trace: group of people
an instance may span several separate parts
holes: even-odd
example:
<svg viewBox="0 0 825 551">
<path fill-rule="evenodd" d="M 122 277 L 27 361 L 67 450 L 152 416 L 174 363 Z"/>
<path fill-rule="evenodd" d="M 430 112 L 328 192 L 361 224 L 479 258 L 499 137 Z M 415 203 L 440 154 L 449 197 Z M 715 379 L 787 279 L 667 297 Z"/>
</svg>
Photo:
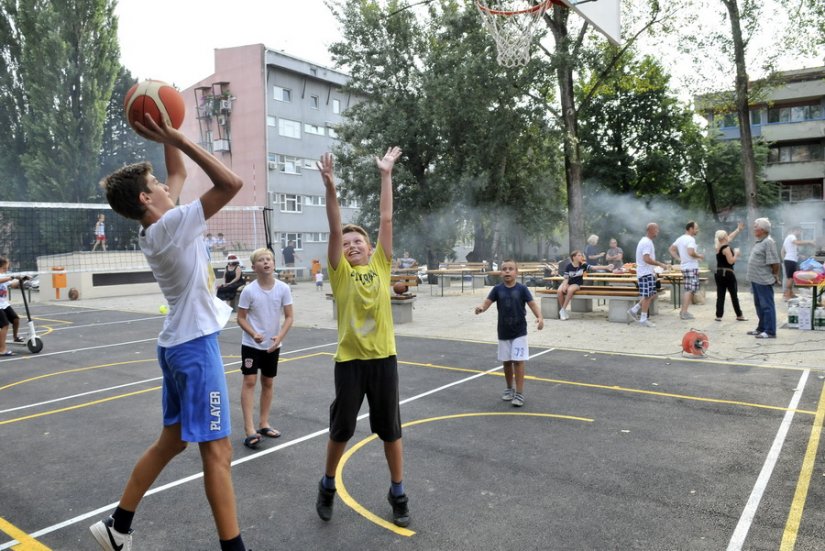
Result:
<svg viewBox="0 0 825 551">
<path fill-rule="evenodd" d="M 755 240 L 748 261 L 747 278 L 750 282 L 758 321 L 757 328 L 746 333 L 761 339 L 776 338 L 776 310 L 773 287 L 781 282 L 779 253 L 771 236 L 771 221 L 766 218 L 757 218 L 752 229 Z M 656 268 L 666 270 L 670 266 L 656 259 L 654 240 L 659 234 L 659 224 L 649 223 L 636 248 L 636 272 L 640 301 L 628 310 L 628 320 L 646 327 L 656 326 L 649 318 L 649 306 L 657 296 Z M 731 243 L 746 226 L 741 221 L 731 233 L 720 228 L 714 236 L 716 266 L 714 277 L 717 289 L 715 320 L 722 321 L 726 299 L 729 294 L 737 321 L 746 321 L 738 297 L 738 286 L 734 267 L 740 256 L 740 248 L 731 248 Z M 698 222 L 690 221 L 685 225 L 685 232 L 668 247 L 672 259 L 681 265 L 683 293 L 681 299 L 680 320 L 690 320 L 695 318 L 689 311 L 695 295 L 700 291 L 699 262 L 706 259 L 695 241 L 700 228 Z M 601 258 L 622 262 L 621 250 L 613 239 L 608 252 L 599 252 L 596 248 L 599 236 L 591 235 L 584 252 L 572 251 L 571 260 L 562 273 L 564 280 L 558 291 L 560 320 L 568 319 L 567 308 L 575 292 L 583 282 L 583 274 L 588 270 L 610 270 L 614 265 L 600 266 Z M 814 245 L 813 241 L 800 241 L 801 229 L 795 226 L 784 242 L 782 248 L 786 276 L 785 299 L 792 298 L 793 274 L 797 268 L 799 245 Z"/>
<path fill-rule="evenodd" d="M 160 435 L 136 462 L 114 513 L 89 527 L 94 539 L 106 550 L 131 549 L 133 517 L 144 495 L 170 461 L 192 442 L 197 443 L 202 457 L 206 493 L 218 533 L 219 547 L 224 551 L 246 550 L 239 526 L 231 472 L 230 411 L 226 379 L 217 335 L 230 318 L 231 309 L 211 291 L 212 271 L 204 238 L 207 221 L 224 207 L 244 185 L 235 173 L 172 126 L 148 118 L 133 125 L 142 137 L 162 143 L 168 176 L 165 184 L 158 181 L 149 162 L 126 165 L 100 182 L 110 206 L 120 215 L 140 222 L 139 243 L 170 308 L 158 338 L 158 358 L 163 377 L 163 420 Z M 391 479 L 387 496 L 395 525 L 408 526 L 410 517 L 403 477 L 404 466 L 395 340 L 390 303 L 390 277 L 393 237 L 392 171 L 402 151 L 394 146 L 375 159 L 380 175 L 379 230 L 375 248 L 363 227 L 342 224 L 335 183 L 333 157 L 326 153 L 317 164 L 326 190 L 326 208 L 330 232 L 328 247 L 328 270 L 338 310 L 338 339 L 334 375 L 335 398 L 330 408 L 330 430 L 322 476 L 317 485 L 316 512 L 323 521 L 331 521 L 336 490 L 335 474 L 347 443 L 354 433 L 361 404 L 366 396 L 370 407 L 370 426 L 383 442 Z M 292 323 L 292 298 L 288 287 L 274 278 L 275 261 L 271 251 L 259 248 L 250 259 L 258 279 L 243 289 L 239 300 L 238 323 L 243 330 L 241 349 L 244 380 L 241 394 L 246 446 L 253 447 L 264 437 L 278 438 L 279 433 L 269 422 L 268 416 L 280 347 Z M 212 187 L 190 204 L 177 205 L 186 176 L 182 155 L 186 154 L 212 181 Z M 262 381 L 260 418 L 257 427 L 253 422 L 252 405 L 258 370 Z"/>
</svg>

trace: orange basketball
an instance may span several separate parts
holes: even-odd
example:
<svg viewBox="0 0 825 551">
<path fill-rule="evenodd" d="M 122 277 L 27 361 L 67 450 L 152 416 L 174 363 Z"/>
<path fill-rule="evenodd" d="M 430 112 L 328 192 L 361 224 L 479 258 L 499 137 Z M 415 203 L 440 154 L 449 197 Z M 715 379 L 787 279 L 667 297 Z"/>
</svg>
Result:
<svg viewBox="0 0 825 551">
<path fill-rule="evenodd" d="M 396 294 L 401 295 L 407 292 L 408 288 L 405 284 L 401 282 L 398 282 L 393 285 L 393 290 Z"/>
<path fill-rule="evenodd" d="M 126 94 L 124 104 L 125 116 L 130 125 L 134 128 L 134 122 L 138 121 L 144 124 L 146 113 L 159 124 L 162 117 L 166 124 L 178 129 L 184 120 L 185 112 L 185 106 L 183 98 L 179 91 L 167 83 L 156 80 L 145 80 L 134 85 Z"/>
</svg>

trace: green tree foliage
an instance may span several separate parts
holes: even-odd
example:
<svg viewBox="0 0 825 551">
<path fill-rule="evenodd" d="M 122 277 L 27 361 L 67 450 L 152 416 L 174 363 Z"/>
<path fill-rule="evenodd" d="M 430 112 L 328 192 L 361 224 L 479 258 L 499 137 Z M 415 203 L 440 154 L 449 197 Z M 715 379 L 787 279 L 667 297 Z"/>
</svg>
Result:
<svg viewBox="0 0 825 551">
<path fill-rule="evenodd" d="M 22 156 L 26 149 L 26 141 L 23 126 L 23 115 L 26 111 L 25 91 L 21 77 L 20 67 L 22 59 L 22 40 L 19 22 L 19 14 L 17 0 L 1 0 L 0 5 L 0 127 L 4 130 L 0 135 L 0 172 L 3 176 L 0 180 L 0 195 L 7 201 L 25 200 L 28 195 L 24 173 L 21 162 Z"/>
<path fill-rule="evenodd" d="M 20 0 L 18 18 L 23 43 L 19 73 L 27 102 L 22 119 L 26 145 L 22 161 L 30 192 L 29 197 L 35 200 L 82 202 L 94 197 L 99 156 L 107 107 L 119 68 L 119 47 L 117 41 L 117 21 L 114 15 L 115 0 Z"/>
<path fill-rule="evenodd" d="M 344 39 L 330 48 L 337 62 L 347 67 L 353 77 L 350 88 L 368 99 L 348 110 L 348 119 L 339 132 L 343 144 L 337 153 L 343 193 L 355 195 L 363 205 L 361 222 L 371 228 L 377 227 L 377 179 L 371 157 L 398 143 L 406 153 L 396 172 L 395 221 L 397 247 L 407 248 L 432 264 L 450 252 L 465 221 L 473 224 L 478 258 L 521 252 L 511 249 L 526 237 L 545 236 L 558 221 L 559 199 L 557 140 L 545 121 L 544 104 L 528 100 L 536 92 L 537 70 L 503 72 L 492 60 L 491 43 L 482 33 L 474 7 L 448 0 L 429 3 L 426 15 L 392 1 L 383 10 L 375 1 L 361 0 L 336 4 L 335 12 L 343 28 Z"/>
</svg>

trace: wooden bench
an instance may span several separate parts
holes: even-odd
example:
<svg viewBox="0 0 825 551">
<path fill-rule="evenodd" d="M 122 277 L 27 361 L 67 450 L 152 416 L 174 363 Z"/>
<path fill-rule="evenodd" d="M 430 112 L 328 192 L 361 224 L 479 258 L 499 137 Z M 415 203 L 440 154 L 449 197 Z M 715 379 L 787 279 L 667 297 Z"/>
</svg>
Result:
<svg viewBox="0 0 825 551">
<path fill-rule="evenodd" d="M 627 310 L 639 300 L 638 290 L 628 286 L 588 286 L 584 285 L 575 293 L 571 302 L 572 311 L 592 311 L 592 299 L 605 300 L 608 305 L 608 320 L 612 322 L 627 323 Z M 558 292 L 554 289 L 541 289 L 536 291 L 537 294 L 542 294 L 541 303 L 542 316 L 546 319 L 559 319 Z M 654 316 L 656 303 L 655 299 L 650 305 L 648 314 Z M 577 301 L 583 306 L 584 310 L 577 308 Z"/>
</svg>

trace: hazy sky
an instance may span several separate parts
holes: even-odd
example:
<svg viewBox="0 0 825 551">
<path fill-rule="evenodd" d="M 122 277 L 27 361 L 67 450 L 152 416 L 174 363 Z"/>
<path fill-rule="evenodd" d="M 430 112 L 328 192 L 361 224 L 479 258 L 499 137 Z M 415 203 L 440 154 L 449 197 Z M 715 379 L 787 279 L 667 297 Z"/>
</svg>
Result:
<svg viewBox="0 0 825 551">
<path fill-rule="evenodd" d="M 333 65 L 326 47 L 338 37 L 337 23 L 322 0 L 119 0 L 116 12 L 119 18 L 119 36 L 121 48 L 121 61 L 137 79 L 152 78 L 167 81 L 182 89 L 213 73 L 214 49 L 258 43 L 262 43 L 271 49 L 283 50 L 292 55 L 327 66 Z"/>
</svg>

